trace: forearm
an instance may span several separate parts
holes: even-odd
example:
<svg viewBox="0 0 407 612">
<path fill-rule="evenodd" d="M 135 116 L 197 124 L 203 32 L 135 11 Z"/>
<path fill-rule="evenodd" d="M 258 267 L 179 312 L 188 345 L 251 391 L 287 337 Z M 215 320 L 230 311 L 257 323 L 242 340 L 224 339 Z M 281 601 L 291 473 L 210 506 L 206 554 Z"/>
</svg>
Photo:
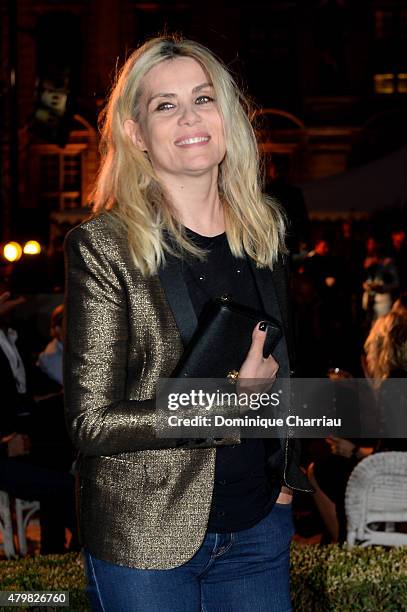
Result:
<svg viewBox="0 0 407 612">
<path fill-rule="evenodd" d="M 153 399 L 144 402 L 124 400 L 104 407 L 79 412 L 73 416 L 68 410 L 67 415 L 68 428 L 74 445 L 85 455 L 111 455 L 154 447 L 154 442 L 160 443 L 160 440 L 155 438 L 155 408 Z"/>
<path fill-rule="evenodd" d="M 76 417 L 68 418 L 68 426 L 73 443 L 83 455 L 88 456 L 112 455 L 143 450 L 154 450 L 176 448 L 191 449 L 224 446 L 240 444 L 240 439 L 237 433 L 231 433 L 227 437 L 215 438 L 211 437 L 205 438 L 167 438 L 158 436 L 157 417 L 157 412 L 154 400 L 136 401 L 127 400 L 119 402 L 96 412 L 88 411 L 79 413 Z M 186 408 L 183 412 L 183 416 L 192 416 L 186 412 L 191 409 Z"/>
</svg>

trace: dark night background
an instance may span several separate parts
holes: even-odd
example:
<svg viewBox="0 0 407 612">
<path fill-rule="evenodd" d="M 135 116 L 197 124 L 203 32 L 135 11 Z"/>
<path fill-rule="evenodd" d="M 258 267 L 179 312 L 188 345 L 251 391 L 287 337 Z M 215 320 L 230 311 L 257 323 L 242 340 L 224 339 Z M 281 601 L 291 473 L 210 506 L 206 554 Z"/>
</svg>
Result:
<svg viewBox="0 0 407 612">
<path fill-rule="evenodd" d="M 178 32 L 204 43 L 226 62 L 257 106 L 278 111 L 265 114 L 260 136 L 267 159 L 276 154 L 289 162 L 289 178 L 293 183 L 312 184 L 311 193 L 304 192 L 312 218 L 335 218 L 352 212 L 358 218 L 377 208 L 400 207 L 405 203 L 406 192 L 398 177 L 386 176 L 387 169 L 372 169 L 374 179 L 398 184 L 373 199 L 361 189 L 360 198 L 354 196 L 360 186 L 357 180 L 350 188 L 352 198 L 328 203 L 318 184 L 315 197 L 315 181 L 347 171 L 400 149 L 406 142 L 407 53 L 407 2 L 403 0 L 310 0 L 233 2 L 224 0 L 140 2 L 132 0 L 91 0 L 69 1 L 1 0 L 1 10 L 1 197 L 2 205 L 1 232 L 3 240 L 37 238 L 47 244 L 65 233 L 67 227 L 82 217 L 97 166 L 97 116 L 116 69 L 131 51 L 152 34 L 166 32 Z M 41 95 L 48 84 L 54 90 L 68 94 L 63 116 L 52 124 L 38 120 Z M 404 171 L 407 165 L 403 155 L 399 160 Z"/>
</svg>

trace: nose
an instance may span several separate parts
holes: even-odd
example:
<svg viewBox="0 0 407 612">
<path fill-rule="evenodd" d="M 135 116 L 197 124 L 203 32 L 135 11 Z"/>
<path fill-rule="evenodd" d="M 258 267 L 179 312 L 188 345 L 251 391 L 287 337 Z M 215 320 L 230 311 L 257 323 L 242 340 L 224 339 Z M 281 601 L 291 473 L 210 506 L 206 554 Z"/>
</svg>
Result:
<svg viewBox="0 0 407 612">
<path fill-rule="evenodd" d="M 201 120 L 200 116 L 195 107 L 187 105 L 189 106 L 184 106 L 181 110 L 180 116 L 178 121 L 179 125 L 193 125 Z"/>
</svg>

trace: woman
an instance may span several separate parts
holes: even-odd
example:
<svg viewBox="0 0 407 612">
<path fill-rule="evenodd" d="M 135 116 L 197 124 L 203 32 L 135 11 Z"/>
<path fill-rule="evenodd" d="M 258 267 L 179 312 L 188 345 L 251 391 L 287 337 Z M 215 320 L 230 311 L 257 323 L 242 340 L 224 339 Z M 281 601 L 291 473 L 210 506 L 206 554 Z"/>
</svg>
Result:
<svg viewBox="0 0 407 612">
<path fill-rule="evenodd" d="M 404 372 L 404 368 L 399 365 L 403 363 L 403 358 L 399 355 L 400 348 L 404 342 L 399 338 L 404 335 L 399 331 L 407 329 L 407 294 L 403 293 L 394 303 L 389 313 L 385 316 L 380 317 L 374 324 L 364 344 L 365 353 L 364 368 L 367 376 L 371 378 L 375 387 L 378 388 L 384 379 L 398 377 L 398 371 Z"/>
<path fill-rule="evenodd" d="M 169 441 L 155 437 L 155 389 L 158 378 L 170 375 L 206 301 L 228 291 L 237 300 L 256 307 L 261 298 L 271 315 L 279 316 L 288 332 L 285 269 L 282 261 L 284 224 L 275 203 L 266 201 L 259 188 L 256 142 L 239 93 L 229 73 L 207 49 L 191 41 L 159 38 L 148 41 L 128 59 L 112 92 L 105 114 L 102 136 L 102 163 L 94 196 L 96 216 L 69 233 L 66 244 L 68 274 L 66 307 L 65 374 L 67 417 L 71 435 L 80 452 L 80 522 L 95 610 L 189 611 L 208 610 L 289 610 L 289 547 L 292 534 L 291 489 L 307 490 L 308 482 L 298 467 L 298 449 L 294 440 L 247 441 L 228 448 L 172 448 Z M 252 346 L 240 370 L 240 377 L 271 379 L 277 374 L 289 375 L 287 344 L 284 338 L 270 357 L 263 358 L 265 332 L 260 324 L 253 332 Z M 170 267 L 172 283 L 162 283 Z"/>
<path fill-rule="evenodd" d="M 400 436 L 406 431 L 405 407 L 407 403 L 407 386 L 405 382 L 407 375 L 407 293 L 403 292 L 394 303 L 388 315 L 379 318 L 373 326 L 364 346 L 366 355 L 365 364 L 365 371 L 372 380 L 372 385 L 377 391 L 378 403 L 384 434 L 377 444 L 377 451 L 391 450 L 398 451 L 407 451 L 406 438 Z"/>
</svg>

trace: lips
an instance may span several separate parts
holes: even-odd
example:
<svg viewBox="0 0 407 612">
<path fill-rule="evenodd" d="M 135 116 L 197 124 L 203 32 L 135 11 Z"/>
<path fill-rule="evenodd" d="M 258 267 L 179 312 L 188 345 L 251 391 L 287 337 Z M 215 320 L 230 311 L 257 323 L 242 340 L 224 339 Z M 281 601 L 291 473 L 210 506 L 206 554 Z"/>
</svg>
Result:
<svg viewBox="0 0 407 612">
<path fill-rule="evenodd" d="M 188 136 L 184 136 L 175 141 L 174 145 L 181 147 L 198 146 L 202 146 L 208 143 L 210 139 L 210 135 L 203 133 L 199 133 L 201 134 L 196 134 Z"/>
</svg>

